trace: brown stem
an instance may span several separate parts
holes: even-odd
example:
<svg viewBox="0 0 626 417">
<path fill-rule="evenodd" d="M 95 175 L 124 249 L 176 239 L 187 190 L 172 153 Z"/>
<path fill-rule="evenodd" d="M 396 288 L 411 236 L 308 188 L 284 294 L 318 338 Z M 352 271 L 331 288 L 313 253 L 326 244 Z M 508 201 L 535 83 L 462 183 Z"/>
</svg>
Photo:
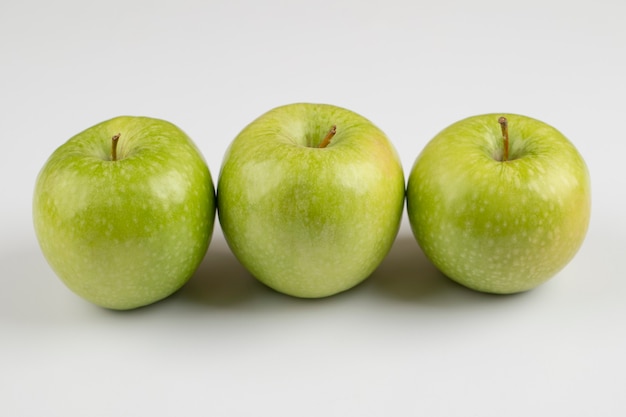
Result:
<svg viewBox="0 0 626 417">
<path fill-rule="evenodd" d="M 333 125 L 322 141 L 319 146 L 319 148 L 323 148 L 327 147 L 334 136 L 335 136 L 337 127 L 335 126 L 337 125 Z"/>
<path fill-rule="evenodd" d="M 111 140 L 112 141 L 111 154 L 111 159 L 112 161 L 116 161 L 117 159 L 117 147 L 118 141 L 120 137 L 120 133 L 119 133 L 115 135 L 114 135 Z"/>
<path fill-rule="evenodd" d="M 504 117 L 500 117 L 498 121 L 500 123 L 503 137 L 503 152 L 502 161 L 506 162 L 509 158 L 509 141 L 508 120 Z"/>
</svg>

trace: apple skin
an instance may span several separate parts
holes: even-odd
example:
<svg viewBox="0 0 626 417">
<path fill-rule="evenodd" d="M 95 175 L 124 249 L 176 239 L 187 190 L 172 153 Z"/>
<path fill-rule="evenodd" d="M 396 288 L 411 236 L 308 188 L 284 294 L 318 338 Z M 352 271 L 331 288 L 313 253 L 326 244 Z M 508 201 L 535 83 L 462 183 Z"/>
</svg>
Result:
<svg viewBox="0 0 626 417">
<path fill-rule="evenodd" d="M 585 162 L 572 143 L 556 129 L 542 122 L 525 116 L 509 114 L 487 114 L 464 119 L 443 130 L 428 143 L 416 160 L 409 176 L 407 188 L 407 211 L 412 230 L 423 252 L 444 275 L 465 286 L 482 292 L 506 294 L 526 291 L 543 283 L 555 275 L 574 257 L 584 240 L 590 219 L 591 203 L 590 177 Z M 503 132 L 498 120 L 502 115 L 508 119 L 510 160 L 503 162 Z"/>
<path fill-rule="evenodd" d="M 187 282 L 205 255 L 212 234 L 216 208 L 214 187 L 209 170 L 199 150 L 187 135 L 171 123 L 153 118 L 122 116 L 100 123 L 72 137 L 52 154 L 40 172 L 36 182 L 33 201 L 34 228 L 43 254 L 54 271 L 72 291 L 94 304 L 111 309 L 125 310 L 151 304 L 172 294 Z M 112 136 L 120 134 L 116 161 L 111 160 Z"/>
<path fill-rule="evenodd" d="M 403 171 L 397 153 L 384 133 L 368 120 L 349 110 L 327 104 L 295 103 L 273 109 L 249 124 L 234 140 L 225 154 L 217 186 L 218 215 L 226 241 L 237 258 L 259 281 L 282 293 L 301 298 L 325 297 L 350 289 L 367 278 L 387 254 L 398 232 L 404 204 L 405 187 Z M 327 148 L 317 147 L 334 124 L 337 131 Z"/>
</svg>

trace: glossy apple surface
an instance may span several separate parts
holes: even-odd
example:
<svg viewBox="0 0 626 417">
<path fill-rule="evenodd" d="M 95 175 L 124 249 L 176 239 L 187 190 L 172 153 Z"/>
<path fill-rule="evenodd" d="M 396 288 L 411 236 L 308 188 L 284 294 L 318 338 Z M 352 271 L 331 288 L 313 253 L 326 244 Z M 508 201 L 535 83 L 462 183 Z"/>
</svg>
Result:
<svg viewBox="0 0 626 417">
<path fill-rule="evenodd" d="M 489 114 L 467 118 L 447 127 L 428 143 L 416 160 L 409 176 L 407 190 L 407 211 L 414 235 L 426 255 L 444 275 L 472 289 L 493 293 L 516 293 L 534 288 L 557 274 L 574 256 L 583 242 L 589 224 L 591 205 L 590 177 L 585 162 L 572 143 L 553 127 L 532 118 L 510 114 Z M 509 141 L 508 158 L 504 158 L 505 131 L 502 124 L 506 124 Z"/>
<path fill-rule="evenodd" d="M 218 214 L 226 240 L 239 261 L 260 281 L 280 292 L 299 297 L 314 298 L 332 295 L 353 287 L 369 276 L 387 254 L 398 232 L 404 201 L 404 176 L 398 155 L 385 134 L 368 120 L 351 111 L 331 105 L 299 103 L 273 109 L 252 122 L 235 138 L 225 155 L 218 183 Z M 321 145 L 332 136 L 327 146 Z"/>
<path fill-rule="evenodd" d="M 78 134 L 62 145 L 50 156 L 37 178 L 33 202 L 33 215 L 35 231 L 43 253 L 54 271 L 72 291 L 95 304 L 112 309 L 132 309 L 163 299 L 177 290 L 189 279 L 204 256 L 211 237 L 215 215 L 215 193 L 209 169 L 199 151 L 189 137 L 173 124 L 158 119 L 125 116 L 112 119 L 92 127 Z M 117 136 L 116 156 L 112 156 L 112 137 Z"/>
</svg>

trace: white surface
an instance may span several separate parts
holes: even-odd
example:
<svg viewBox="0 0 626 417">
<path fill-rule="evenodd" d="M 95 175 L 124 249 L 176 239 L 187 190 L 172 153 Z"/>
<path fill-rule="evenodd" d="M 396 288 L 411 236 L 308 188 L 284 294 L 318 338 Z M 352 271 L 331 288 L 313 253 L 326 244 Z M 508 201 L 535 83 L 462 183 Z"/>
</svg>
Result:
<svg viewBox="0 0 626 417">
<path fill-rule="evenodd" d="M 2 137 L 0 228 L 0 416 L 230 416 L 253 415 L 296 416 L 614 416 L 626 414 L 626 359 L 626 277 L 623 259 L 626 246 L 626 173 L 623 160 L 626 83 L 626 3 L 620 0 L 587 2 L 533 1 L 279 1 L 95 1 L 8 1 L 0 3 L 0 126 Z M 344 294 L 321 300 L 300 300 L 277 294 L 255 282 L 228 252 L 218 227 L 204 263 L 186 287 L 169 299 L 144 309 L 123 313 L 104 310 L 86 303 L 66 289 L 48 267 L 37 246 L 30 219 L 31 195 L 37 172 L 51 152 L 72 135 L 100 121 L 123 113 L 167 118 L 185 130 L 201 148 L 216 180 L 223 153 L 232 139 L 252 119 L 275 106 L 297 101 L 325 102 L 347 107 L 371 119 L 389 135 L 401 154 L 407 176 L 416 155 L 436 132 L 460 118 L 486 112 L 516 112 L 539 118 L 559 128 L 574 142 L 589 164 L 593 185 L 593 217 L 586 242 L 572 263 L 548 284 L 526 294 L 501 297 L 474 293 L 441 277 L 420 253 L 406 222 L 390 255 L 368 282 Z"/>
</svg>

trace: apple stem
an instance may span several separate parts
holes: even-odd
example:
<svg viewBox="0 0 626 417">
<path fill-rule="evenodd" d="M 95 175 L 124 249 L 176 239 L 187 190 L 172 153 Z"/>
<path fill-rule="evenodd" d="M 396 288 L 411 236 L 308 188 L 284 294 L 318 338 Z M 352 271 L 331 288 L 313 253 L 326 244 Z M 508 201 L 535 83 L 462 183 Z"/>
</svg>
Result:
<svg viewBox="0 0 626 417">
<path fill-rule="evenodd" d="M 335 136 L 337 128 L 334 124 L 323 139 L 319 146 L 319 148 L 326 148 L 329 144 L 333 137 Z"/>
<path fill-rule="evenodd" d="M 118 141 L 120 137 L 120 133 L 119 133 L 115 135 L 114 135 L 111 140 L 112 141 L 111 154 L 111 159 L 112 161 L 116 161 L 117 159 L 117 147 Z"/>
<path fill-rule="evenodd" d="M 503 137 L 503 152 L 502 161 L 506 162 L 509 158 L 509 140 L 508 121 L 506 117 L 500 117 L 498 121 L 500 123 Z"/>
</svg>

